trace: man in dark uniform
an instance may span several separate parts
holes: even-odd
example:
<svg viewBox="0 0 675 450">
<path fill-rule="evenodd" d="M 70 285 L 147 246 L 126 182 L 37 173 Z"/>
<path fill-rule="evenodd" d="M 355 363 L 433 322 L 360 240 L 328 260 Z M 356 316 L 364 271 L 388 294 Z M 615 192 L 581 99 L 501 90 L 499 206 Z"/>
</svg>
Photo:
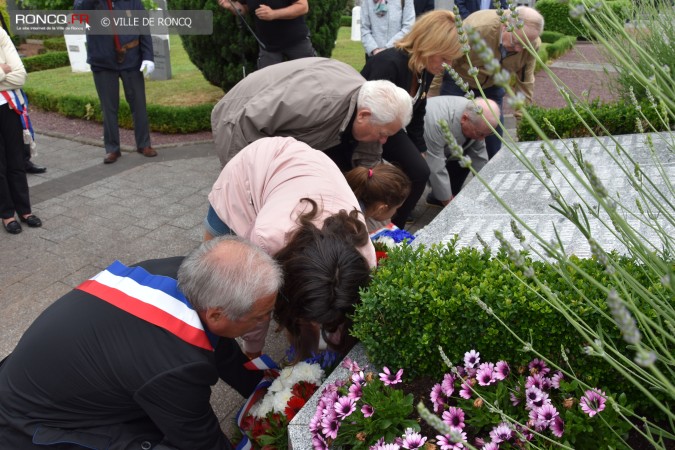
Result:
<svg viewBox="0 0 675 450">
<path fill-rule="evenodd" d="M 57 449 L 226 449 L 232 448 L 210 404 L 211 387 L 220 378 L 244 396 L 250 395 L 262 377 L 262 372 L 250 372 L 242 366 L 248 361 L 234 339 L 269 318 L 281 281 L 281 270 L 268 255 L 241 238 L 229 237 L 206 242 L 185 258 L 178 257 L 147 261 L 130 268 L 116 262 L 56 301 L 41 314 L 23 335 L 16 348 L 0 365 L 0 449 L 34 449 L 49 447 Z"/>
<path fill-rule="evenodd" d="M 219 5 L 235 14 L 235 8 L 242 14 L 253 12 L 255 28 L 257 37 L 262 44 L 259 48 L 258 69 L 289 60 L 317 56 L 310 39 L 310 33 L 304 17 L 309 11 L 308 0 L 219 0 Z"/>
</svg>

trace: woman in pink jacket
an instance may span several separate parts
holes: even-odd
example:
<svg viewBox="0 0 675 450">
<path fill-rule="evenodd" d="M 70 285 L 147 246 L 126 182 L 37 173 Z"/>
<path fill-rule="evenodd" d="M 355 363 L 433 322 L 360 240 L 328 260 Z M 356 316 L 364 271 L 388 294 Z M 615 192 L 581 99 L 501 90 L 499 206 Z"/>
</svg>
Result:
<svg viewBox="0 0 675 450">
<path fill-rule="evenodd" d="M 208 197 L 210 206 L 205 222 L 205 239 L 229 233 L 247 238 L 278 260 L 284 269 L 286 287 L 280 292 L 275 317 L 288 332 L 290 339 L 301 356 L 317 350 L 321 341 L 320 330 L 337 350 L 347 346 L 347 333 L 335 333 L 343 328 L 359 299 L 358 290 L 368 284 L 371 270 L 376 266 L 375 250 L 369 238 L 363 210 L 368 211 L 375 220 L 388 220 L 407 196 L 410 184 L 403 172 L 393 166 L 355 169 L 351 176 L 354 186 L 359 178 L 376 186 L 383 196 L 381 201 L 370 195 L 367 204 L 360 204 L 345 176 L 328 156 L 293 138 L 285 137 L 261 138 L 243 149 L 225 166 Z M 244 336 L 244 350 L 251 358 L 261 353 L 268 326 L 267 320 L 258 330 Z"/>
</svg>

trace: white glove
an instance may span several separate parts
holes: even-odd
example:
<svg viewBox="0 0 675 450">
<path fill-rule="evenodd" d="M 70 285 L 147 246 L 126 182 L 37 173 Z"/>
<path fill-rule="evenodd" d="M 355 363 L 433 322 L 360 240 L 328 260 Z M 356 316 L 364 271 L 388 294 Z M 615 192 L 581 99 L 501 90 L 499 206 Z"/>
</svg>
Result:
<svg viewBox="0 0 675 450">
<path fill-rule="evenodd" d="M 155 65 L 153 61 L 145 60 L 143 60 L 140 69 L 141 73 L 142 72 L 146 71 L 146 75 L 150 75 L 154 70 L 155 69 Z"/>
</svg>

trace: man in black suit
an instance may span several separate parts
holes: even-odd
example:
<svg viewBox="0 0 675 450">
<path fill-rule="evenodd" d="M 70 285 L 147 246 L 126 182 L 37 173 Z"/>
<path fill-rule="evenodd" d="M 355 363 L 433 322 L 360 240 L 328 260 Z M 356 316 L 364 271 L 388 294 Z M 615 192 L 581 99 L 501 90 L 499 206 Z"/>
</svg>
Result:
<svg viewBox="0 0 675 450">
<path fill-rule="evenodd" d="M 222 431 L 210 403 L 211 387 L 220 378 L 244 396 L 249 396 L 263 376 L 261 372 L 250 372 L 242 366 L 248 361 L 234 339 L 270 317 L 281 281 L 281 271 L 276 263 L 261 250 L 241 238 L 227 237 L 206 242 L 188 256 L 146 261 L 129 268 L 118 261 L 56 301 L 41 314 L 23 335 L 16 348 L 0 365 L 0 449 L 11 449 L 154 449 L 229 450 L 232 446 Z"/>
</svg>

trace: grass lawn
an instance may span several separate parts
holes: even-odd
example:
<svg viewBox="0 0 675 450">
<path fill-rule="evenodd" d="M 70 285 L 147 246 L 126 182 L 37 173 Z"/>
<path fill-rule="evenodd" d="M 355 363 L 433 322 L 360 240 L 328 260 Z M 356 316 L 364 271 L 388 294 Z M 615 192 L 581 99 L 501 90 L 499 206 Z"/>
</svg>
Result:
<svg viewBox="0 0 675 450">
<path fill-rule="evenodd" d="M 200 72 L 190 61 L 182 46 L 179 36 L 170 35 L 171 54 L 172 80 L 158 81 L 146 80 L 146 93 L 148 104 L 167 106 L 192 106 L 202 104 L 215 104 L 223 95 L 222 89 L 212 85 L 205 80 Z M 67 93 L 79 96 L 97 97 L 91 73 L 73 73 L 69 66 L 61 68 L 29 73 L 27 85 L 34 89 L 53 94 L 60 94 Z M 350 40 L 351 29 L 343 26 L 339 31 L 336 47 L 333 51 L 333 58 L 343 61 L 353 66 L 356 70 L 360 71 L 364 63 L 364 52 L 361 43 Z M 120 98 L 124 99 L 122 90 L 120 86 Z"/>
</svg>

